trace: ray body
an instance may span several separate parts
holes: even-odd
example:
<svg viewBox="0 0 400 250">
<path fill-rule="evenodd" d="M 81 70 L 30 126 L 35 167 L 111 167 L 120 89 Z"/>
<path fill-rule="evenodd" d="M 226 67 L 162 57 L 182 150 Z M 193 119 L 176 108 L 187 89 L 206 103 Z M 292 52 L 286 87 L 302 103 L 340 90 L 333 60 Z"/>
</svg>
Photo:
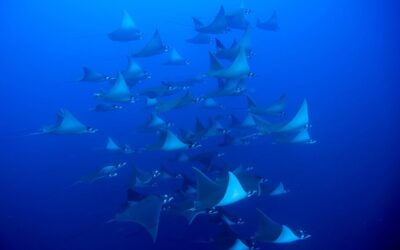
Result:
<svg viewBox="0 0 400 250">
<path fill-rule="evenodd" d="M 120 25 L 117 29 L 107 35 L 113 41 L 124 42 L 133 41 L 137 40 L 142 39 L 142 34 L 131 17 L 127 11 L 123 11 L 123 17 L 122 21 Z"/>
<path fill-rule="evenodd" d="M 54 134 L 68 135 L 79 134 L 94 133 L 98 130 L 87 126 L 83 124 L 72 115 L 69 111 L 65 109 L 61 109 L 58 113 L 57 116 L 57 120 L 55 124 L 53 125 L 44 127 L 42 130 L 43 133 Z"/>
<path fill-rule="evenodd" d="M 166 45 L 165 46 L 161 38 L 160 34 L 158 30 L 156 30 L 153 35 L 152 37 L 144 47 L 140 50 L 132 54 L 132 57 L 149 57 L 165 53 L 169 50 L 168 49 Z"/>
<path fill-rule="evenodd" d="M 115 216 L 115 221 L 122 222 L 132 222 L 141 225 L 151 236 L 154 243 L 157 239 L 160 216 L 163 204 L 163 201 L 159 198 L 155 196 L 149 196 L 138 202 L 130 202 L 128 207 L 124 212 L 120 213 Z"/>
</svg>

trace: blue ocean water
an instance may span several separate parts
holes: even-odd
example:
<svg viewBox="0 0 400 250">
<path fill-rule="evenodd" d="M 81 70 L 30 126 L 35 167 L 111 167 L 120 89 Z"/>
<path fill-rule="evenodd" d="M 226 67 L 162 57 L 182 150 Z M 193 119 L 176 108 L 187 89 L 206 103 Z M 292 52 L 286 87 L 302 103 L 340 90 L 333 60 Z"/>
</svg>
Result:
<svg viewBox="0 0 400 250">
<path fill-rule="evenodd" d="M 202 217 L 189 227 L 182 217 L 161 216 L 158 238 L 154 245 L 145 231 L 138 226 L 121 223 L 105 223 L 121 211 L 131 174 L 128 168 L 122 170 L 118 177 L 70 187 L 82 176 L 109 162 L 125 161 L 142 169 L 155 169 L 174 154 L 163 152 L 146 152 L 139 154 L 117 156 L 101 151 L 109 135 L 134 147 L 146 146 L 158 139 L 155 135 L 138 133 L 136 128 L 147 119 L 149 111 L 144 111 L 142 103 L 127 105 L 121 112 L 95 113 L 88 110 L 99 102 L 92 96 L 105 84 L 77 83 L 84 65 L 111 76 L 127 66 L 126 56 L 141 48 L 157 28 L 166 44 L 176 47 L 192 63 L 188 66 L 178 67 L 162 66 L 165 55 L 136 60 L 153 76 L 142 85 L 155 86 L 163 80 L 177 80 L 208 71 L 208 51 L 214 49 L 214 45 L 202 46 L 189 44 L 184 41 L 195 34 L 191 18 L 195 16 L 206 22 L 211 20 L 222 3 L 228 10 L 239 6 L 239 1 L 187 1 L 171 0 L 125 1 L 119 0 L 79 1 L 75 0 L 45 1 L 2 0 L 0 4 L 1 52 L 0 64 L 2 88 L 0 93 L 2 138 L 0 188 L 0 249 L 215 249 L 202 238 L 210 233 L 206 219 Z M 275 145 L 269 136 L 259 138 L 249 145 L 218 149 L 225 153 L 224 159 L 231 166 L 242 164 L 256 168 L 257 172 L 270 179 L 281 181 L 291 190 L 286 196 L 245 201 L 235 204 L 235 209 L 249 221 L 241 230 L 250 236 L 256 227 L 255 208 L 260 208 L 277 221 L 309 232 L 313 236 L 306 240 L 284 245 L 262 244 L 262 249 L 324 249 L 400 249 L 396 197 L 398 193 L 398 132 L 397 123 L 399 114 L 398 93 L 400 49 L 398 5 L 389 1 L 358 0 L 352 1 L 276 1 L 247 0 L 245 5 L 252 10 L 248 20 L 254 26 L 256 17 L 267 20 L 275 9 L 278 13 L 280 30 L 276 33 L 255 29 L 252 33 L 253 56 L 249 62 L 256 75 L 248 80 L 249 94 L 259 103 L 268 104 L 283 94 L 287 95 L 287 115 L 292 117 L 305 97 L 308 101 L 311 124 L 310 134 L 318 143 L 310 145 Z M 68 109 L 84 123 L 98 128 L 99 132 L 93 135 L 65 136 L 46 135 L 26 136 L 53 122 L 60 107 Z M 124 43 L 113 42 L 106 35 L 119 25 L 123 10 L 128 11 L 144 34 L 144 40 Z M 175 124 L 174 130 L 193 128 L 196 115 L 205 120 L 218 112 L 205 111 L 195 106 L 166 113 L 163 117 Z M 235 114 L 244 118 L 246 101 L 244 97 L 227 97 L 220 100 Z M 218 36 L 225 44 L 242 35 L 241 30 Z M 215 81 L 210 79 L 193 91 L 196 95 L 215 86 Z M 216 139 L 207 144 L 208 149 L 217 148 Z"/>
</svg>

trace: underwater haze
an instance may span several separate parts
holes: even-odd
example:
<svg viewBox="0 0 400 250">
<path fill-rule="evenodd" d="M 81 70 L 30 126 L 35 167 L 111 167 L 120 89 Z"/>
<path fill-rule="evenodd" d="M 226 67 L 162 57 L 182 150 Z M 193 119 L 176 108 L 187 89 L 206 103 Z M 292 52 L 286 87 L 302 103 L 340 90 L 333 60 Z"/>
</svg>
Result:
<svg viewBox="0 0 400 250">
<path fill-rule="evenodd" d="M 264 249 L 313 250 L 363 249 L 400 250 L 399 209 L 397 199 L 399 192 L 399 131 L 400 29 L 399 4 L 394 1 L 362 0 L 290 1 L 274 0 L 199 0 L 93 1 L 71 0 L 0 0 L 1 135 L 0 214 L 0 250 L 33 249 L 97 249 L 172 249 L 249 250 Z"/>
</svg>

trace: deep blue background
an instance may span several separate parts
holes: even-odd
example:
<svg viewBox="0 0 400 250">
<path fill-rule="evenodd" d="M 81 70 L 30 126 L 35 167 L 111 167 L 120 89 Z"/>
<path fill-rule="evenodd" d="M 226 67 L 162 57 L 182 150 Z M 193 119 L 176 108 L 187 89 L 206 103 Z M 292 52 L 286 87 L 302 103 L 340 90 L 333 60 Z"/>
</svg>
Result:
<svg viewBox="0 0 400 250">
<path fill-rule="evenodd" d="M 158 243 L 153 246 L 145 232 L 134 226 L 105 224 L 120 208 L 129 174 L 127 170 L 118 178 L 93 184 L 69 188 L 79 177 L 104 164 L 115 161 L 115 157 L 98 152 L 108 134 L 135 147 L 151 143 L 156 137 L 136 134 L 134 128 L 143 122 L 148 115 L 136 104 L 118 113 L 96 114 L 87 111 L 96 102 L 91 94 L 103 86 L 73 83 L 81 75 L 81 67 L 86 65 L 105 73 L 114 74 L 126 65 L 126 55 L 141 47 L 157 27 L 167 44 L 174 46 L 193 63 L 187 68 L 171 69 L 161 65 L 163 56 L 137 61 L 153 74 L 153 79 L 143 84 L 154 85 L 160 80 L 173 79 L 206 71 L 208 66 L 207 48 L 186 44 L 183 40 L 194 35 L 190 16 L 196 16 L 209 21 L 222 3 L 230 10 L 237 1 L 156 1 L 85 1 L 75 0 L 45 1 L 1 0 L 0 5 L 0 69 L 1 75 L 0 108 L 1 147 L 0 202 L 0 249 L 184 249 L 205 247 L 189 239 L 206 230 L 201 222 L 187 229 L 182 218 L 162 218 Z M 256 166 L 257 171 L 275 180 L 282 180 L 292 191 L 289 195 L 275 199 L 263 199 L 255 204 L 278 221 L 310 232 L 313 236 L 310 240 L 283 246 L 271 246 L 266 249 L 394 249 L 399 238 L 396 199 L 399 188 L 397 177 L 399 162 L 398 122 L 399 110 L 398 93 L 400 48 L 398 6 L 389 1 L 356 0 L 250 1 L 246 3 L 253 11 L 251 22 L 257 15 L 265 21 L 276 8 L 282 30 L 276 33 L 254 30 L 253 39 L 255 55 L 250 64 L 257 77 L 248 81 L 252 96 L 260 103 L 268 103 L 283 93 L 288 95 L 288 114 L 293 114 L 304 97 L 308 99 L 312 125 L 311 134 L 318 144 L 301 146 L 270 145 L 268 138 L 257 140 L 252 146 L 227 149 L 227 160 L 233 164 L 239 162 Z M 44 136 L 28 137 L 24 136 L 53 121 L 56 113 L 61 106 L 67 108 L 85 123 L 100 129 L 98 134 L 73 137 Z M 109 41 L 106 34 L 118 25 L 123 8 L 129 11 L 145 35 L 144 41 L 122 44 Z M 168 154 L 154 153 L 128 157 L 128 161 L 142 168 L 154 169 Z M 192 127 L 196 107 L 169 113 L 164 116 L 180 126 Z M 234 98 L 229 103 L 244 108 L 244 98 Z M 234 32 L 222 38 L 227 43 L 241 32 Z M 251 205 L 240 203 L 238 209 L 251 210 Z M 249 221 L 255 221 L 250 210 Z M 208 114 L 202 111 L 201 117 L 206 118 Z M 244 115 L 239 109 L 237 115 Z"/>
</svg>

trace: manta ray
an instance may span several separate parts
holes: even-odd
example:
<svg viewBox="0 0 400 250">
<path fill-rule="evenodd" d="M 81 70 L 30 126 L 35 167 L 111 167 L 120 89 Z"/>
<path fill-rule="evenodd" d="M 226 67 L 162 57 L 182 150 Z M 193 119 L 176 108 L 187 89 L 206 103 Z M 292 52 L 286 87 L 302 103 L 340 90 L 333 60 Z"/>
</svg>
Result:
<svg viewBox="0 0 400 250">
<path fill-rule="evenodd" d="M 83 124 L 72 115 L 69 111 L 65 109 L 61 109 L 58 113 L 57 116 L 57 120 L 55 124 L 50 126 L 46 126 L 43 128 L 41 133 L 46 134 L 59 134 L 64 135 L 79 134 L 94 133 L 98 131 L 98 130 L 92 127 L 89 127 Z"/>
</svg>

